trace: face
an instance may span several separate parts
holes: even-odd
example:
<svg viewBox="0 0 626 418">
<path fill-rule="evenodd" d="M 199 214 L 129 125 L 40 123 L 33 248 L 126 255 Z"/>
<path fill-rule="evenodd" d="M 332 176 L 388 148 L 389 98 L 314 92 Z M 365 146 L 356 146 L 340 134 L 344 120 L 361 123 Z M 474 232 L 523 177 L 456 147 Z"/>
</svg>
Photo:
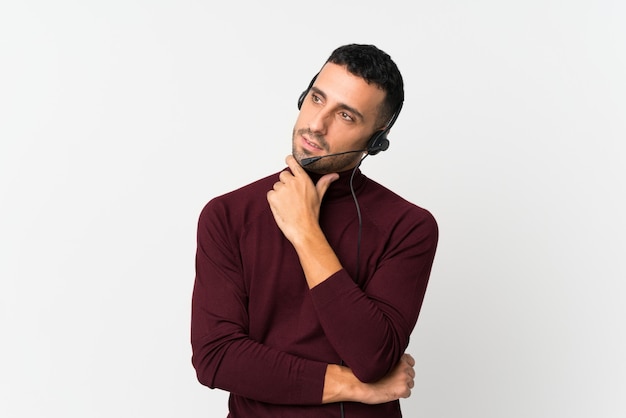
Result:
<svg viewBox="0 0 626 418">
<path fill-rule="evenodd" d="M 292 152 L 298 162 L 307 157 L 320 156 L 354 150 L 365 150 L 368 139 L 380 128 L 379 114 L 385 95 L 384 91 L 374 84 L 369 84 L 363 79 L 350 73 L 342 66 L 327 62 L 320 72 L 314 84 L 305 98 L 293 131 Z M 322 174 L 345 171 L 356 166 L 363 153 L 359 152 L 323 158 L 306 166 L 307 170 Z"/>
</svg>

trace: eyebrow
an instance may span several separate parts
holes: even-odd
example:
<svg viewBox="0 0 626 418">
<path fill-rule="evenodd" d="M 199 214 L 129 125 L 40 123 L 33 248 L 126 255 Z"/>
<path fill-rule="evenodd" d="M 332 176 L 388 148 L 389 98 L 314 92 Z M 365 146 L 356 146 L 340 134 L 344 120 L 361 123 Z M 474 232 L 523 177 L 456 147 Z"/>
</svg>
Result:
<svg viewBox="0 0 626 418">
<path fill-rule="evenodd" d="M 339 107 L 352 113 L 359 119 L 362 121 L 364 118 L 362 114 L 359 111 L 352 107 L 344 103 L 339 103 Z M 325 99 L 327 98 L 324 92 L 318 88 L 313 86 L 311 90 Z"/>
</svg>

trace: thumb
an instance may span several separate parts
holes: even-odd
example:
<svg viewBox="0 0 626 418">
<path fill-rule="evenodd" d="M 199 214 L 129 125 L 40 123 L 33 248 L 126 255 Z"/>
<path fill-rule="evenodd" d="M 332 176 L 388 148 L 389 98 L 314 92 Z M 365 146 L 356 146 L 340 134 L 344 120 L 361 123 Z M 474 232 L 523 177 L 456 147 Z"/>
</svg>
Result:
<svg viewBox="0 0 626 418">
<path fill-rule="evenodd" d="M 329 173 L 331 174 L 327 174 L 320 178 L 316 184 L 316 188 L 320 199 L 323 197 L 332 182 L 333 182 L 339 178 L 339 174 L 335 173 Z"/>
</svg>

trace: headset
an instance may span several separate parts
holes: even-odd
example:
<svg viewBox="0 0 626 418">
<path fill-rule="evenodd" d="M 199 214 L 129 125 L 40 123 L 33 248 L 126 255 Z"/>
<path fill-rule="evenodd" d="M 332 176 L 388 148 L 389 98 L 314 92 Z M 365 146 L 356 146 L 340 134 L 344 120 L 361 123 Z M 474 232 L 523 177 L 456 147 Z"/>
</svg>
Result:
<svg viewBox="0 0 626 418">
<path fill-rule="evenodd" d="M 384 129 L 378 131 L 373 134 L 368 141 L 366 150 L 368 155 L 375 155 L 382 151 L 386 151 L 389 147 L 390 143 L 387 135 L 397 119 L 402 108 L 403 103 L 401 102 Z M 307 95 L 314 84 L 319 74 L 318 72 L 313 78 L 306 89 L 301 94 L 298 99 L 298 109 L 300 110 Z"/>
</svg>

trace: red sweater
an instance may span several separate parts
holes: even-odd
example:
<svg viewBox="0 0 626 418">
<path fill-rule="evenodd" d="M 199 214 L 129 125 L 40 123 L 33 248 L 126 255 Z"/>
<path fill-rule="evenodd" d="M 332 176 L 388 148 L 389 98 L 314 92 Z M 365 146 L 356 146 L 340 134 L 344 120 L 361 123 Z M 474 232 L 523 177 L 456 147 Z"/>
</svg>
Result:
<svg viewBox="0 0 626 418">
<path fill-rule="evenodd" d="M 191 340 L 193 352 L 192 361 L 200 382 L 211 388 L 219 388 L 230 392 L 230 418 L 340 417 L 339 404 L 321 404 L 326 364 L 344 362 L 361 381 L 372 382 L 384 377 L 398 361 L 407 347 L 421 307 L 437 246 L 438 232 L 436 221 L 429 212 L 405 200 L 357 171 L 354 182 L 362 217 L 362 235 L 358 257 L 358 219 L 356 207 L 349 188 L 350 172 L 341 173 L 340 178 L 331 184 L 323 200 L 320 215 L 320 225 L 343 266 L 341 270 L 313 289 L 309 290 L 295 250 L 277 226 L 265 196 L 279 178 L 277 173 L 210 201 L 201 212 L 198 227 L 195 281 L 192 302 Z M 401 417 L 400 408 L 397 401 L 378 405 L 345 403 L 345 418 Z M 314 182 L 320 177 L 312 175 Z"/>
</svg>

